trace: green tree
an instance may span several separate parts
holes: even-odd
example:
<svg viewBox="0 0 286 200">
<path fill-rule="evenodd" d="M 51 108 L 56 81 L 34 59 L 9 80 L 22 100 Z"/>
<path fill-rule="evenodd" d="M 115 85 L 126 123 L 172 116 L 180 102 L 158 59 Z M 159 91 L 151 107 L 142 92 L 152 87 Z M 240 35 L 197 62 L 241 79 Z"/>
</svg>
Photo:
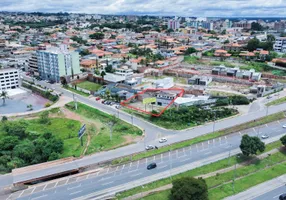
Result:
<svg viewBox="0 0 286 200">
<path fill-rule="evenodd" d="M 286 135 L 284 135 L 284 136 L 280 138 L 281 143 L 285 146 L 286 146 Z"/>
<path fill-rule="evenodd" d="M 4 105 L 6 101 L 6 99 L 10 98 L 9 97 L 7 91 L 2 90 L 0 94 L 0 98 L 2 98 L 3 104 Z"/>
<path fill-rule="evenodd" d="M 7 120 L 9 119 L 5 116 L 3 116 L 1 120 L 1 122 L 9 121 Z"/>
<path fill-rule="evenodd" d="M 105 71 L 101 71 L 100 75 L 102 78 L 104 82 L 104 77 L 106 74 L 106 72 Z"/>
<path fill-rule="evenodd" d="M 50 122 L 49 115 L 49 111 L 45 111 L 41 113 L 40 116 L 39 122 L 42 124 L 48 124 Z"/>
<path fill-rule="evenodd" d="M 5 137 L 1 139 L 0 144 L 0 148 L 1 150 L 5 150 L 12 151 L 15 146 L 19 143 L 19 140 L 17 136 L 5 136 Z"/>
<path fill-rule="evenodd" d="M 104 38 L 104 33 L 100 32 L 97 32 L 88 36 L 92 39 L 100 40 Z"/>
<path fill-rule="evenodd" d="M 30 111 L 34 109 L 33 108 L 32 104 L 28 104 L 30 105 L 27 105 L 27 109 Z"/>
<path fill-rule="evenodd" d="M 252 137 L 248 135 L 243 135 L 240 146 L 240 148 L 243 154 L 247 156 L 252 155 L 256 155 L 257 153 L 257 151 L 262 152 L 265 150 L 265 144 L 257 137 Z"/>
<path fill-rule="evenodd" d="M 208 200 L 208 190 L 207 185 L 204 179 L 200 178 L 197 179 L 192 177 L 182 177 L 182 178 L 175 180 L 172 182 L 173 186 L 171 190 L 170 200 Z"/>
<path fill-rule="evenodd" d="M 3 124 L 3 129 L 7 134 L 7 135 L 19 137 L 17 138 L 22 139 L 26 137 L 27 136 L 26 131 L 27 124 L 26 121 L 22 120 L 17 120 L 19 121 L 7 121 L 7 122 Z"/>
<path fill-rule="evenodd" d="M 31 163 L 31 162 L 34 158 L 36 150 L 35 146 L 34 146 L 33 142 L 27 139 L 26 139 L 16 146 L 15 147 L 13 151 L 14 151 L 14 156 L 19 158 L 25 161 L 25 163 Z"/>
<path fill-rule="evenodd" d="M 252 38 L 254 39 L 249 40 L 246 48 L 247 48 L 248 51 L 253 51 L 257 49 L 258 47 L 259 49 L 259 44 L 260 44 L 259 40 L 256 38 Z"/>
<path fill-rule="evenodd" d="M 251 25 L 251 30 L 259 31 L 263 31 L 263 26 L 256 22 L 253 22 Z"/>
<path fill-rule="evenodd" d="M 185 55 L 189 55 L 190 54 L 198 52 L 197 51 L 195 48 L 191 47 L 187 49 L 185 53 Z"/>
</svg>

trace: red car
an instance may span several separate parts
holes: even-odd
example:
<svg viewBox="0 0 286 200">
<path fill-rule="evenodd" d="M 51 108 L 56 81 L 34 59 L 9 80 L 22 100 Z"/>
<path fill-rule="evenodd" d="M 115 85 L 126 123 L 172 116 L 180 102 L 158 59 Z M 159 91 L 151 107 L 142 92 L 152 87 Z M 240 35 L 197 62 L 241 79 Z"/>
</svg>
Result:
<svg viewBox="0 0 286 200">
<path fill-rule="evenodd" d="M 100 97 L 98 97 L 94 100 L 99 101 L 100 99 Z"/>
</svg>

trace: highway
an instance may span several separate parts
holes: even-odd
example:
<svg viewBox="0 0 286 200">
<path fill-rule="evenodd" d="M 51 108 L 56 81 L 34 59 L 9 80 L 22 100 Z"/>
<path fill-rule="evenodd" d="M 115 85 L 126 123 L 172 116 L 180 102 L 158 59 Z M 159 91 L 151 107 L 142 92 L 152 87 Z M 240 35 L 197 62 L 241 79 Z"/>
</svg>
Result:
<svg viewBox="0 0 286 200">
<path fill-rule="evenodd" d="M 193 163 L 199 162 L 201 165 L 208 164 L 202 160 L 210 159 L 218 155 L 225 153 L 226 157 L 235 153 L 239 146 L 242 135 L 247 134 L 254 136 L 260 136 L 266 133 L 270 135 L 270 139 L 276 139 L 286 132 L 286 129 L 282 128 L 282 124 L 286 123 L 286 119 L 281 121 L 266 124 L 260 127 L 253 128 L 208 141 L 169 152 L 161 154 L 137 161 L 122 165 L 106 168 L 96 173 L 82 176 L 77 178 L 72 177 L 68 177 L 65 179 L 34 186 L 26 190 L 15 192 L 7 199 L 21 199 L 25 200 L 32 199 L 59 199 L 71 199 L 85 195 L 114 187 L 143 178 L 150 177 L 156 174 L 165 173 L 174 169 L 187 165 L 194 165 Z M 157 162 L 157 168 L 152 170 L 147 170 L 146 166 L 153 162 Z"/>
<path fill-rule="evenodd" d="M 286 186 L 284 185 L 279 187 L 275 189 L 273 189 L 273 190 L 259 196 L 253 199 L 254 200 L 279 200 L 279 196 L 282 194 L 285 194 L 286 192 Z"/>
</svg>

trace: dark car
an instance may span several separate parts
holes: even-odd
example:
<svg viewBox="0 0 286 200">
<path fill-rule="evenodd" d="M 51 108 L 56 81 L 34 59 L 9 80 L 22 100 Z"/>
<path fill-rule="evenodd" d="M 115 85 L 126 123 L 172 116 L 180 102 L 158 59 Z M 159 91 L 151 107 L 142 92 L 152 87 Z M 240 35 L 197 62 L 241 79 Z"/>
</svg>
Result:
<svg viewBox="0 0 286 200">
<path fill-rule="evenodd" d="M 286 200 L 286 193 L 282 194 L 279 196 L 279 200 Z"/>
<path fill-rule="evenodd" d="M 156 163 L 152 163 L 148 165 L 147 168 L 149 170 L 150 170 L 157 167 Z"/>
</svg>

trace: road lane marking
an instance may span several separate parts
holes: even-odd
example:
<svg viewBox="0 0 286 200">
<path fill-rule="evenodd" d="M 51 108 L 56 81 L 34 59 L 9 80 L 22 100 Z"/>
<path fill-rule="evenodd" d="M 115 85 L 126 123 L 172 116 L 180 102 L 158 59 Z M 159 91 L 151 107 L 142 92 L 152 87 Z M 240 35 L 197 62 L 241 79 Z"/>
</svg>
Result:
<svg viewBox="0 0 286 200">
<path fill-rule="evenodd" d="M 154 162 L 155 160 L 155 155 L 153 160 Z"/>
<path fill-rule="evenodd" d="M 165 166 L 158 167 L 158 169 L 162 169 L 168 166 L 169 165 L 163 165 Z"/>
<path fill-rule="evenodd" d="M 31 192 L 31 195 L 33 193 L 36 188 L 35 186 L 34 188 Z M 57 181 L 57 183 L 58 183 L 58 182 Z M 54 185 L 54 187 L 55 187 L 55 186 Z"/>
<path fill-rule="evenodd" d="M 119 167 L 120 166 L 117 166 L 116 171 L 117 172 Z"/>
<path fill-rule="evenodd" d="M 242 133 L 239 131 L 240 136 L 242 136 Z"/>
<path fill-rule="evenodd" d="M 163 154 L 161 154 L 161 163 L 163 159 Z"/>
<path fill-rule="evenodd" d="M 67 181 L 68 183 L 69 177 L 64 184 L 63 185 L 67 184 Z"/>
<path fill-rule="evenodd" d="M 285 193 L 282 193 L 273 197 L 275 199 L 281 195 Z"/>
<path fill-rule="evenodd" d="M 10 194 L 6 200 L 10 200 L 10 198 L 13 194 L 14 193 Z"/>
<path fill-rule="evenodd" d="M 208 144 L 209 146 L 210 142 L 208 139 Z"/>
<path fill-rule="evenodd" d="M 143 173 L 136 173 L 138 174 L 131 175 L 129 176 L 133 177 L 141 175 Z"/>
<path fill-rule="evenodd" d="M 67 188 L 67 190 L 69 190 L 81 187 L 81 184 L 78 185 L 74 187 Z"/>
<path fill-rule="evenodd" d="M 115 181 L 110 181 L 112 182 L 108 182 L 100 185 L 108 185 L 113 183 Z"/>
<path fill-rule="evenodd" d="M 225 136 L 225 140 L 227 140 L 227 136 Z"/>
<path fill-rule="evenodd" d="M 106 173 L 104 174 L 108 174 L 108 173 L 110 169 L 110 167 L 109 167 Z"/>
<path fill-rule="evenodd" d="M 221 144 L 221 138 L 220 136 L 219 140 L 220 146 Z"/>
<path fill-rule="evenodd" d="M 82 192 L 82 190 L 78 191 L 68 194 L 71 195 L 72 195 Z"/>
<path fill-rule="evenodd" d="M 48 196 L 46 195 L 42 195 L 31 199 L 32 200 L 34 200 L 42 198 Z"/>
<path fill-rule="evenodd" d="M 47 183 L 43 189 L 43 191 L 44 191 L 48 184 Z"/>
<path fill-rule="evenodd" d="M 18 197 L 21 197 L 25 190 L 23 190 Z"/>
<path fill-rule="evenodd" d="M 185 159 L 179 161 L 182 162 L 189 160 L 191 158 L 187 158 Z"/>
<path fill-rule="evenodd" d="M 209 152 L 203 153 L 206 155 L 213 153 L 211 151 Z"/>
<path fill-rule="evenodd" d="M 268 124 L 265 124 L 266 127 L 268 127 Z"/>
<path fill-rule="evenodd" d="M 110 177 L 105 177 L 107 178 L 103 178 L 98 181 L 102 181 L 112 178 Z"/>
</svg>

